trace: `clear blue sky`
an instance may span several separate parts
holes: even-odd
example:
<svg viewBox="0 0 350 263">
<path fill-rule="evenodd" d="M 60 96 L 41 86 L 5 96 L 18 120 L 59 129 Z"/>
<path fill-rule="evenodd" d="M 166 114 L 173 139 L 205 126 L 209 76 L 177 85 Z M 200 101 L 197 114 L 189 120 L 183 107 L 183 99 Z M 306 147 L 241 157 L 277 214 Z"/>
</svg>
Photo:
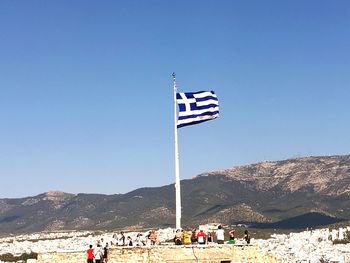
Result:
<svg viewBox="0 0 350 263">
<path fill-rule="evenodd" d="M 181 179 L 190 178 L 202 172 L 267 160 L 279 160 L 297 156 L 350 154 L 350 1 L 303 0 L 271 1 L 171 1 L 161 0 L 88 1 L 84 0 L 34 1 L 1 0 L 0 5 L 0 155 L 1 197 L 19 197 L 39 194 L 51 189 L 74 193 L 124 193 L 140 187 L 162 186 L 174 182 L 172 84 L 171 73 L 175 70 L 180 91 L 214 90 L 219 95 L 220 119 L 179 129 L 180 166 Z"/>
</svg>

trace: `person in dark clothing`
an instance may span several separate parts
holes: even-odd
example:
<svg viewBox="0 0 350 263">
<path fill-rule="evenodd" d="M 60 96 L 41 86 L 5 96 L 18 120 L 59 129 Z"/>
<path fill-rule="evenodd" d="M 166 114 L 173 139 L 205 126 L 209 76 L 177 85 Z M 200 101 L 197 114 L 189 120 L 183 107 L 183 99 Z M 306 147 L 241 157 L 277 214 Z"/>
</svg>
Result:
<svg viewBox="0 0 350 263">
<path fill-rule="evenodd" d="M 131 237 L 129 235 L 127 238 L 127 246 L 133 246 L 133 242 Z"/>
<path fill-rule="evenodd" d="M 244 236 L 244 240 L 248 243 L 246 244 L 250 244 L 250 236 L 247 229 L 246 231 L 245 229 Z"/>
<path fill-rule="evenodd" d="M 174 237 L 174 241 L 175 245 L 182 245 L 182 236 L 183 238 L 182 231 L 179 229 L 177 229 Z"/>
<path fill-rule="evenodd" d="M 108 262 L 108 244 L 107 242 L 104 248 L 103 257 L 103 262 L 106 263 Z"/>
<path fill-rule="evenodd" d="M 191 239 L 191 243 L 194 244 L 197 242 L 197 235 L 196 231 L 197 233 L 196 229 L 194 229 L 192 230 Z"/>
</svg>

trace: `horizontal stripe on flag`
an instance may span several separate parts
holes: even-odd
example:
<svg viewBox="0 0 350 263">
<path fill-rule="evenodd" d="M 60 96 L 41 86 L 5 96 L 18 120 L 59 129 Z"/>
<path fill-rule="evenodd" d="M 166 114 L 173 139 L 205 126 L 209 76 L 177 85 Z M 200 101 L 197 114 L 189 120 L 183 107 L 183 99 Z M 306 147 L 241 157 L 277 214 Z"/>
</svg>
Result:
<svg viewBox="0 0 350 263">
<path fill-rule="evenodd" d="M 189 116 L 195 116 L 203 114 L 207 112 L 210 112 L 219 113 L 219 108 L 217 107 L 210 107 L 212 108 L 208 108 L 199 110 L 195 110 L 188 112 L 179 112 L 179 120 L 180 118 L 180 117 Z"/>
<path fill-rule="evenodd" d="M 203 91 L 199 92 L 193 92 L 193 96 L 196 98 L 211 97 L 209 96 L 216 97 L 217 97 L 215 93 L 212 91 Z"/>
<path fill-rule="evenodd" d="M 199 92 L 176 93 L 177 102 L 179 106 L 179 110 L 177 126 L 179 128 L 184 126 L 191 125 L 206 121 L 217 118 L 219 115 L 219 109 L 218 100 L 216 94 L 212 91 L 203 91 Z"/>
<path fill-rule="evenodd" d="M 179 117 L 178 122 L 178 123 L 183 122 L 187 122 L 185 123 L 192 121 L 190 120 L 199 119 L 208 119 L 210 117 L 215 116 L 215 118 L 218 117 L 219 113 L 215 112 L 216 113 L 209 113 L 203 114 L 199 116 L 193 116 L 195 115 L 189 116 L 187 116 L 180 119 Z"/>
<path fill-rule="evenodd" d="M 218 114 L 215 115 L 207 116 L 198 117 L 190 119 L 178 121 L 177 128 L 181 128 L 182 127 L 196 124 L 207 121 L 217 118 L 220 115 Z"/>
<path fill-rule="evenodd" d="M 201 101 L 197 101 L 197 103 L 196 103 L 199 108 L 199 106 L 212 105 L 217 105 L 218 107 L 218 102 L 217 100 L 209 99 L 210 100 Z"/>
</svg>

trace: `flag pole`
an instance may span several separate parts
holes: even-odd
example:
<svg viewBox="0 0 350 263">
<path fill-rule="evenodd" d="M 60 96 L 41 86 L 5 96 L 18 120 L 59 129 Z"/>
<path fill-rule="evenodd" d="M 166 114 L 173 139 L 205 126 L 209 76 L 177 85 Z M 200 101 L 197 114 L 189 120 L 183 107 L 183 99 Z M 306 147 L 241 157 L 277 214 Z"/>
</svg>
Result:
<svg viewBox="0 0 350 263">
<path fill-rule="evenodd" d="M 181 229 L 181 196 L 180 186 L 179 165 L 179 161 L 178 144 L 178 140 L 177 119 L 177 106 L 176 95 L 177 91 L 176 82 L 176 77 L 175 73 L 172 74 L 173 80 L 173 94 L 174 102 L 173 100 L 174 112 L 174 145 L 175 171 L 175 182 L 176 202 L 176 229 Z"/>
</svg>

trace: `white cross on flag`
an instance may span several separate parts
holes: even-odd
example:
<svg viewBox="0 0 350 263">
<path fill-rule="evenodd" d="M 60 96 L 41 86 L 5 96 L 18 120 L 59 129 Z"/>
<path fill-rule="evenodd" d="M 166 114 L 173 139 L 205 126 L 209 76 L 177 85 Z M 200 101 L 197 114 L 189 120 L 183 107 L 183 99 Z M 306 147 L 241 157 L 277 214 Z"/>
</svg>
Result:
<svg viewBox="0 0 350 263">
<path fill-rule="evenodd" d="M 179 112 L 177 124 L 177 128 L 178 128 L 203 122 L 217 118 L 219 115 L 219 109 L 218 100 L 216 94 L 212 91 L 202 91 L 198 92 L 177 93 L 176 97 L 179 108 Z"/>
</svg>

